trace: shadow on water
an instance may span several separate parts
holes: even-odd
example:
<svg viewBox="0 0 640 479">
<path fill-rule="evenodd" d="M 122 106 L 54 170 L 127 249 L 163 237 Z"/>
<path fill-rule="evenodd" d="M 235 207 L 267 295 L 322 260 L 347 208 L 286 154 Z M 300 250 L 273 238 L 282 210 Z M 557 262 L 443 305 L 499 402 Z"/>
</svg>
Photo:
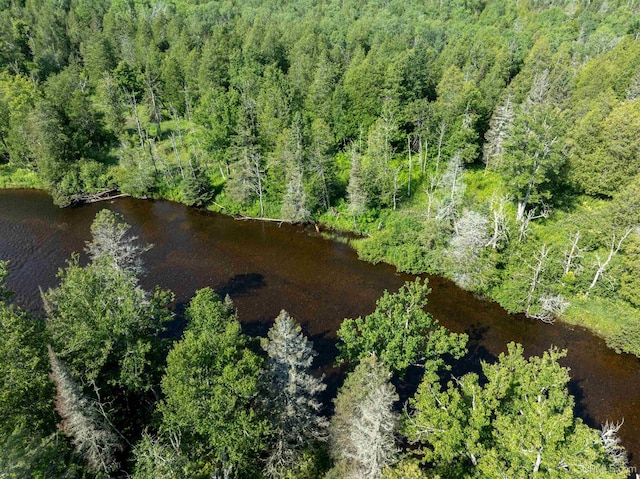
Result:
<svg viewBox="0 0 640 479">
<path fill-rule="evenodd" d="M 600 424 L 593 417 L 589 415 L 583 404 L 584 396 L 583 386 L 579 383 L 583 381 L 575 379 L 571 379 L 568 384 L 567 387 L 570 393 L 574 397 L 575 403 L 574 410 L 575 414 L 582 418 L 583 421 L 589 426 L 593 428 L 600 428 Z"/>
<path fill-rule="evenodd" d="M 238 274 L 232 277 L 226 284 L 219 285 L 213 288 L 219 295 L 220 297 L 225 298 L 228 294 L 233 299 L 239 296 L 250 294 L 255 290 L 266 286 L 265 280 L 263 274 L 253 273 L 251 274 Z"/>
</svg>

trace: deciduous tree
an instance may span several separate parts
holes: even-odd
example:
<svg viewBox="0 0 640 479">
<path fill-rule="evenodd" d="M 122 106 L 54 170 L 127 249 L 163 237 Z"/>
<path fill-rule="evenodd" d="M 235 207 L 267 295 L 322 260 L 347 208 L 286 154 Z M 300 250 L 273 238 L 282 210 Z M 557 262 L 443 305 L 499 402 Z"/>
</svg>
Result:
<svg viewBox="0 0 640 479">
<path fill-rule="evenodd" d="M 443 354 L 447 353 L 458 359 L 465 353 L 467 335 L 452 333 L 441 326 L 435 318 L 424 310 L 430 289 L 426 280 L 422 283 L 419 278 L 414 282 L 408 282 L 397 293 L 391 294 L 387 290 L 377 302 L 375 311 L 364 318 L 345 319 L 337 333 L 340 340 L 341 357 L 354 363 L 375 354 L 381 362 L 393 371 L 403 373 L 409 365 L 420 363 L 430 369 L 436 370 L 444 365 Z"/>
</svg>

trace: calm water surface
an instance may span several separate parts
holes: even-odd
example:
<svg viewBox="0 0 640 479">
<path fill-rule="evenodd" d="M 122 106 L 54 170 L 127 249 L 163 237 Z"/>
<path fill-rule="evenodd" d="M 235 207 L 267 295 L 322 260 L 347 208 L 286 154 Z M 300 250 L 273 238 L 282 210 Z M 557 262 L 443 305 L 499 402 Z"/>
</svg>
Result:
<svg viewBox="0 0 640 479">
<path fill-rule="evenodd" d="M 286 309 L 300 322 L 325 358 L 331 354 L 336 331 L 343 318 L 364 315 L 374 310 L 376 300 L 386 288 L 393 292 L 413 276 L 397 273 L 392 266 L 363 263 L 347 245 L 324 239 L 308 228 L 260 222 L 238 221 L 228 217 L 205 213 L 171 202 L 124 199 L 71 209 L 59 209 L 53 205 L 49 196 L 40 191 L 0 190 L 0 259 L 11 259 L 9 286 L 17 293 L 16 302 L 26 308 L 41 309 L 38 289 L 56 286 L 56 273 L 73 252 L 81 252 L 90 235 L 90 225 L 98 209 L 107 208 L 120 212 L 142 240 L 155 246 L 144 256 L 148 272 L 142 282 L 147 289 L 157 285 L 174 290 L 178 304 L 186 303 L 197 289 L 207 286 L 231 295 L 238 309 L 239 317 L 249 332 L 263 335 L 281 309 Z M 495 304 L 478 300 L 443 278 L 430 277 L 431 292 L 427 309 L 445 326 L 456 332 L 467 332 L 470 336 L 471 364 L 479 358 L 491 358 L 506 350 L 509 341 L 522 342 L 528 355 L 540 354 L 551 346 L 568 349 L 568 356 L 561 362 L 571 369 L 571 389 L 576 398 L 577 412 L 590 426 L 625 419 L 620 435 L 636 466 L 640 464 L 640 365 L 636 357 L 616 354 L 607 348 L 602 340 L 579 328 L 545 324 L 508 314 Z"/>
</svg>

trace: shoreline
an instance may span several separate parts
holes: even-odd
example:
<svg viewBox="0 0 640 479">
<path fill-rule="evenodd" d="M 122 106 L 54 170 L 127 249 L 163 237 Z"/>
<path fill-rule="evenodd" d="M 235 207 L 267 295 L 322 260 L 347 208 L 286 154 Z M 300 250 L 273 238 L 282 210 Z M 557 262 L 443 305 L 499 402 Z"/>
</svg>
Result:
<svg viewBox="0 0 640 479">
<path fill-rule="evenodd" d="M 352 230 L 346 230 L 335 228 L 330 224 L 320 221 L 310 221 L 305 223 L 288 221 L 285 223 L 297 225 L 304 228 L 306 234 L 322 236 L 328 240 L 347 244 L 358 256 L 359 260 L 371 264 L 377 264 L 361 257 L 357 249 L 352 243 L 353 241 L 366 240 L 369 236 L 364 236 Z M 573 320 L 566 314 L 557 318 L 556 321 L 570 328 L 577 328 L 587 332 L 604 341 L 608 348 L 619 354 L 627 354 L 638 357 L 631 353 L 618 350 L 609 344 L 612 337 L 605 334 L 596 327 L 579 320 Z M 269 218 L 255 218 L 242 215 L 234 215 L 222 212 L 219 208 L 206 208 L 190 206 L 176 200 L 160 196 L 144 197 L 139 200 L 166 201 L 182 205 L 206 213 L 217 214 L 240 221 L 264 221 L 284 224 L 284 220 Z M 0 189 L 7 190 L 27 190 L 38 191 L 50 196 L 50 192 L 44 188 L 19 186 L 14 184 L 7 186 L 0 181 Z M 478 299 L 485 302 L 495 304 L 502 307 L 498 301 L 490 296 L 476 294 L 456 284 L 461 289 L 473 295 Z M 427 275 L 436 276 L 449 281 L 454 281 L 445 275 L 434 274 L 424 271 L 411 273 L 421 277 Z M 407 273 L 397 268 L 396 264 L 386 260 L 381 261 L 396 269 L 397 273 Z M 83 202 L 73 203 L 62 208 L 75 208 L 83 206 Z M 508 313 L 509 315 L 526 317 L 522 311 Z M 101 201 L 116 200 L 119 196 L 105 198 Z M 597 298 L 588 298 L 589 302 L 596 302 Z M 527 318 L 527 320 L 538 321 L 534 318 Z"/>
</svg>

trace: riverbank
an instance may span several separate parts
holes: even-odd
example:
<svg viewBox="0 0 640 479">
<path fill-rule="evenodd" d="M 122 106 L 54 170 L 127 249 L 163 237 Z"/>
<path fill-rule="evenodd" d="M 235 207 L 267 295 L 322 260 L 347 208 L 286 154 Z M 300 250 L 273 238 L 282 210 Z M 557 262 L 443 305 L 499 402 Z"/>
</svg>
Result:
<svg viewBox="0 0 640 479">
<path fill-rule="evenodd" d="M 302 324 L 327 366 L 333 361 L 336 331 L 343 319 L 369 315 L 384 290 L 395 291 L 414 276 L 397 272 L 396 268 L 382 263 L 375 265 L 359 260 L 351 246 L 326 240 L 316 233 L 314 228 L 267 222 L 237 221 L 228 216 L 204 212 L 169 201 L 143 201 L 127 198 L 75 208 L 56 208 L 46 193 L 33 190 L 12 191 L 2 189 L 0 196 L 0 257 L 11 260 L 9 283 L 20 305 L 29 309 L 41 308 L 40 286 L 44 291 L 59 284 L 55 274 L 74 252 L 82 252 L 90 235 L 90 226 L 97 212 L 106 207 L 122 214 L 142 242 L 156 245 L 143 256 L 147 272 L 140 283 L 147 291 L 157 285 L 175 292 L 177 304 L 185 304 L 198 289 L 208 286 L 232 297 L 245 331 L 256 336 L 264 336 L 281 309 L 285 309 Z M 468 332 L 470 357 L 456 366 L 453 372 L 458 378 L 462 369 L 481 360 L 491 362 L 513 341 L 524 344 L 526 355 L 540 355 L 553 346 L 568 350 L 568 356 L 560 362 L 571 370 L 570 389 L 576 400 L 576 413 L 592 427 L 599 427 L 607 421 L 626 420 L 620 432 L 623 443 L 634 458 L 640 457 L 640 420 L 636 398 L 640 396 L 640 384 L 637 358 L 608 349 L 602 340 L 580 328 L 570 328 L 562 324 L 551 325 L 508 314 L 495 303 L 479 300 L 442 277 L 430 277 L 431 291 L 426 308 L 442 325 L 455 332 Z"/>
<path fill-rule="evenodd" d="M 525 308 L 513 297 L 523 293 L 522 282 L 517 284 L 521 272 L 514 268 L 512 259 L 495 261 L 495 268 L 510 273 L 511 277 L 503 276 L 497 278 L 479 267 L 478 274 L 489 276 L 487 283 L 467 287 L 446 267 L 452 263 L 442 259 L 447 253 L 446 249 L 436 243 L 433 254 L 424 251 L 420 236 L 423 232 L 422 218 L 424 198 L 418 193 L 409 203 L 396 210 L 387 210 L 371 217 L 356 221 L 346 213 L 346 207 L 323 214 L 319 219 L 322 226 L 356 234 L 362 236 L 348 241 L 362 259 L 373 263 L 383 262 L 393 265 L 400 271 L 415 274 L 427 273 L 442 276 L 454 282 L 460 287 L 486 300 L 496 302 L 513 314 L 525 313 Z M 605 340 L 608 346 L 620 353 L 625 352 L 640 356 L 640 310 L 620 298 L 589 295 L 589 283 L 583 268 L 590 266 L 584 258 L 579 273 L 559 274 L 553 287 L 547 286 L 547 290 L 565 298 L 568 304 L 567 308 L 554 314 L 553 319 L 569 325 L 583 327 Z M 571 214 L 561 211 L 533 226 L 531 236 L 537 245 L 545 244 L 549 250 L 562 253 L 564 248 L 566 223 L 584 221 L 590 229 L 595 229 L 593 217 L 607 205 L 604 201 L 594 201 L 589 199 L 582 204 L 577 201 L 576 212 Z M 516 258 L 516 267 L 521 267 L 526 273 L 537 253 L 532 247 L 525 251 L 505 249 L 501 256 L 512 256 Z M 472 172 L 466 176 L 474 189 L 470 192 L 470 196 L 479 196 L 487 188 L 477 184 L 478 174 Z M 620 280 L 613 275 L 620 275 L 623 267 L 617 262 L 605 282 L 619 287 Z M 600 259 L 594 241 L 588 253 L 594 262 Z M 486 181 L 483 172 L 481 181 Z M 530 258 L 523 257 L 529 252 Z M 554 261 L 561 262 L 557 256 Z"/>
<path fill-rule="evenodd" d="M 38 189 L 45 190 L 45 184 L 37 175 L 34 170 L 16 167 L 9 164 L 0 165 L 0 188 L 5 189 Z"/>
<path fill-rule="evenodd" d="M 418 193 L 402 209 L 377 211 L 355 218 L 347 213 L 347 205 L 342 203 L 315 218 L 316 231 L 350 246 L 357 252 L 360 259 L 375 264 L 383 262 L 393 266 L 400 272 L 415 274 L 435 274 L 456 282 L 458 286 L 488 301 L 494 301 L 512 313 L 522 313 L 524 309 L 518 307 L 505 292 L 504 281 L 493 280 L 495 284 L 490 287 L 478 288 L 469 288 L 457 281 L 455 275 L 443 267 L 448 263 L 440 258 L 447 252 L 442 249 L 431 256 L 421 243 L 420 237 L 422 227 L 420 217 L 423 198 Z M 624 301 L 595 296 L 573 295 L 568 300 L 569 304 L 566 310 L 556 315 L 555 319 L 569 325 L 583 327 L 605 340 L 607 345 L 618 352 L 627 352 L 640 355 L 640 343 L 636 339 L 640 322 L 639 311 Z M 25 188 L 44 189 L 44 185 L 33 171 L 2 165 L 0 169 L 0 188 Z M 206 209 L 213 212 L 232 215 L 240 210 L 238 205 L 226 205 L 215 202 L 210 204 Z M 168 188 L 159 188 L 151 198 L 180 202 L 180 195 Z M 555 235 L 544 230 L 557 230 L 556 222 L 536 227 L 538 236 L 547 237 Z"/>
</svg>

